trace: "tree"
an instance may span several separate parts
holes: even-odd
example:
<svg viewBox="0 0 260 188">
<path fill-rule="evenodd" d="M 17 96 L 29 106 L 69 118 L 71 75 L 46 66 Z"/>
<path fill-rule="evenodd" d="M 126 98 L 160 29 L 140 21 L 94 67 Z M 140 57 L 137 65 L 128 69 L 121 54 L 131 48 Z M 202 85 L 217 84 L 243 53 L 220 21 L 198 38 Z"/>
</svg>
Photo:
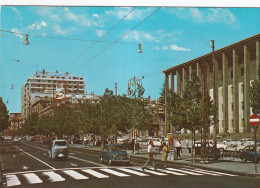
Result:
<svg viewBox="0 0 260 188">
<path fill-rule="evenodd" d="M 38 115 L 37 113 L 32 113 L 34 114 L 29 115 L 25 121 L 25 123 L 23 127 L 22 126 L 23 131 L 22 132 L 31 136 L 36 134 L 37 133 L 37 129 Z"/>
<path fill-rule="evenodd" d="M 2 97 L 0 97 L 0 132 L 1 132 L 6 129 L 7 129 L 10 124 L 9 122 L 9 118 L 8 111 L 5 104 L 4 103 L 2 99 Z"/>
<path fill-rule="evenodd" d="M 165 80 L 162 85 L 161 92 L 159 92 L 160 96 L 164 98 L 165 98 Z"/>
<path fill-rule="evenodd" d="M 250 103 L 250 107 L 252 107 L 252 110 L 254 114 L 260 114 L 260 69 L 259 69 L 257 74 L 258 76 L 256 77 L 258 78 L 253 81 L 252 82 L 250 88 L 249 95 Z"/>
</svg>

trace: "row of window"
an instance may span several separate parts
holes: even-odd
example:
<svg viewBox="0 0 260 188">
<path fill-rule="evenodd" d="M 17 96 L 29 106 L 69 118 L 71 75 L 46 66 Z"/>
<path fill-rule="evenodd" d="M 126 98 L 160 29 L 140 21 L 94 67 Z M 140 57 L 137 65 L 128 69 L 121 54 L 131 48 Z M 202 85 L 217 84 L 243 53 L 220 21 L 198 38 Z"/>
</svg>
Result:
<svg viewBox="0 0 260 188">
<path fill-rule="evenodd" d="M 241 109 L 244 110 L 244 101 L 242 101 L 241 104 Z M 234 111 L 234 105 L 235 104 L 231 103 L 231 111 Z M 222 111 L 223 113 L 224 106 L 222 103 Z"/>
<path fill-rule="evenodd" d="M 245 125 L 245 119 L 243 118 L 242 117 L 241 122 L 242 127 L 246 126 Z M 231 120 L 232 126 L 233 128 L 234 126 L 234 120 L 233 119 Z M 224 128 L 224 120 L 222 120 L 222 125 Z"/>
<path fill-rule="evenodd" d="M 68 77 L 62 76 L 51 76 L 51 78 L 64 79 Z M 70 77 L 67 79 L 74 79 L 79 80 L 83 80 L 83 78 L 81 77 Z M 45 76 L 35 76 L 38 78 L 45 78 L 47 77 Z M 50 77 L 48 76 L 47 76 L 48 79 Z"/>
</svg>

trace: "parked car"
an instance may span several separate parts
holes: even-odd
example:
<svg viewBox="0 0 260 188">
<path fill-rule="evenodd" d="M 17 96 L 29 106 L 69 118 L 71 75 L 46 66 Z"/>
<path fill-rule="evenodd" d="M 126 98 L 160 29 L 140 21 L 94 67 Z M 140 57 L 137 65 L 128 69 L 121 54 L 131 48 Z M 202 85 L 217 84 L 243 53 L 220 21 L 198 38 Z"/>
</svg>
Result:
<svg viewBox="0 0 260 188">
<path fill-rule="evenodd" d="M 153 141 L 153 145 L 156 147 L 161 147 L 162 146 L 162 142 L 160 138 L 152 138 L 148 141 L 148 145 L 151 139 Z"/>
<path fill-rule="evenodd" d="M 16 137 L 11 141 L 14 143 L 19 143 L 20 141 L 21 140 L 17 137 Z"/>
<path fill-rule="evenodd" d="M 234 139 L 228 139 L 224 141 L 223 140 L 223 144 L 225 144 L 225 145 L 233 147 L 238 145 L 239 141 L 238 143 L 238 140 Z"/>
<path fill-rule="evenodd" d="M 130 156 L 126 151 L 125 147 L 123 145 L 115 144 L 106 144 L 100 155 L 100 162 L 102 163 L 106 162 L 110 165 L 112 165 L 114 163 L 124 163 L 126 165 L 130 165 Z"/>
<path fill-rule="evenodd" d="M 250 142 L 243 142 L 239 144 L 238 144 L 235 150 L 235 151 L 239 151 L 243 149 L 247 146 L 249 146 L 253 144 Z"/>
<path fill-rule="evenodd" d="M 195 156 L 200 156 L 202 151 L 201 146 L 201 142 L 196 142 L 195 145 Z M 209 144 L 208 150 L 208 154 L 209 158 L 213 158 L 214 156 L 214 148 L 212 144 Z M 216 148 L 216 154 L 215 159 L 217 160 L 219 158 L 220 154 L 221 153 L 219 148 Z M 191 148 L 189 148 L 189 153 L 191 153 Z"/>
<path fill-rule="evenodd" d="M 68 156 L 68 150 L 67 141 L 65 140 L 53 140 L 50 144 L 48 149 L 49 157 L 50 160 L 54 160 L 58 158 L 62 158 L 62 159 L 66 160 Z"/>
<path fill-rule="evenodd" d="M 255 146 L 253 145 L 249 146 L 246 146 L 244 149 L 240 150 L 241 154 L 241 159 L 245 161 L 243 162 L 251 161 L 255 162 L 255 148 L 254 150 Z M 259 163 L 260 159 L 260 145 L 257 145 L 256 154 L 256 163 Z"/>
</svg>

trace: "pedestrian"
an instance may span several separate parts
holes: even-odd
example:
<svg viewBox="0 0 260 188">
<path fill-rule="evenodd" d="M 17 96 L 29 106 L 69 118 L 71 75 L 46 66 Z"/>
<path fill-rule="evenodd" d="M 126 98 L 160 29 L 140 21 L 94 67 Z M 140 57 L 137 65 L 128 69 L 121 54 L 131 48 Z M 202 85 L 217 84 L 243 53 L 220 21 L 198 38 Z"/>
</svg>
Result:
<svg viewBox="0 0 260 188">
<path fill-rule="evenodd" d="M 154 141 L 150 140 L 148 148 L 148 159 L 142 168 L 143 172 L 144 170 L 149 163 L 150 162 L 151 162 L 154 168 L 154 170 L 157 170 L 156 164 L 153 157 L 155 154 L 153 148 L 153 142 Z"/>
<path fill-rule="evenodd" d="M 179 159 L 181 159 L 181 155 L 180 154 L 182 151 L 181 141 L 179 138 L 178 140 L 175 147 L 176 147 L 177 153 L 177 160 L 179 156 Z"/>
<path fill-rule="evenodd" d="M 162 156 L 162 159 L 164 166 L 165 169 L 167 165 L 166 166 L 167 161 L 167 157 L 168 157 L 169 150 L 166 144 L 166 142 L 163 142 L 162 146 L 163 145 L 161 156 Z"/>
</svg>

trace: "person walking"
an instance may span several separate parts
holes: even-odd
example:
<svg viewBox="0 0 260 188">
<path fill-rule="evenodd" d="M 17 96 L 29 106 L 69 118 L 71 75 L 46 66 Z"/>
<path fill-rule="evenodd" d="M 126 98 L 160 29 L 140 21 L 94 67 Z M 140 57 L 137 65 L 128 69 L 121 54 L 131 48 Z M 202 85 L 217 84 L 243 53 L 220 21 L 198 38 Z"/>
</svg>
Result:
<svg viewBox="0 0 260 188">
<path fill-rule="evenodd" d="M 166 166 L 167 160 L 167 159 L 169 151 L 168 147 L 167 147 L 165 142 L 163 142 L 163 146 L 161 155 L 162 157 L 163 165 L 164 163 L 164 168 L 166 168 L 167 164 Z"/>
<path fill-rule="evenodd" d="M 153 157 L 155 155 L 153 149 L 153 142 L 154 141 L 150 140 L 148 148 L 148 159 L 142 168 L 143 172 L 144 170 L 149 163 L 150 162 L 151 162 L 154 168 L 154 170 L 157 170 L 156 164 Z"/>
<path fill-rule="evenodd" d="M 182 150 L 181 141 L 179 138 L 178 140 L 175 147 L 176 147 L 177 153 L 177 160 L 179 156 L 179 159 L 181 159 L 181 155 L 180 154 Z"/>
</svg>

